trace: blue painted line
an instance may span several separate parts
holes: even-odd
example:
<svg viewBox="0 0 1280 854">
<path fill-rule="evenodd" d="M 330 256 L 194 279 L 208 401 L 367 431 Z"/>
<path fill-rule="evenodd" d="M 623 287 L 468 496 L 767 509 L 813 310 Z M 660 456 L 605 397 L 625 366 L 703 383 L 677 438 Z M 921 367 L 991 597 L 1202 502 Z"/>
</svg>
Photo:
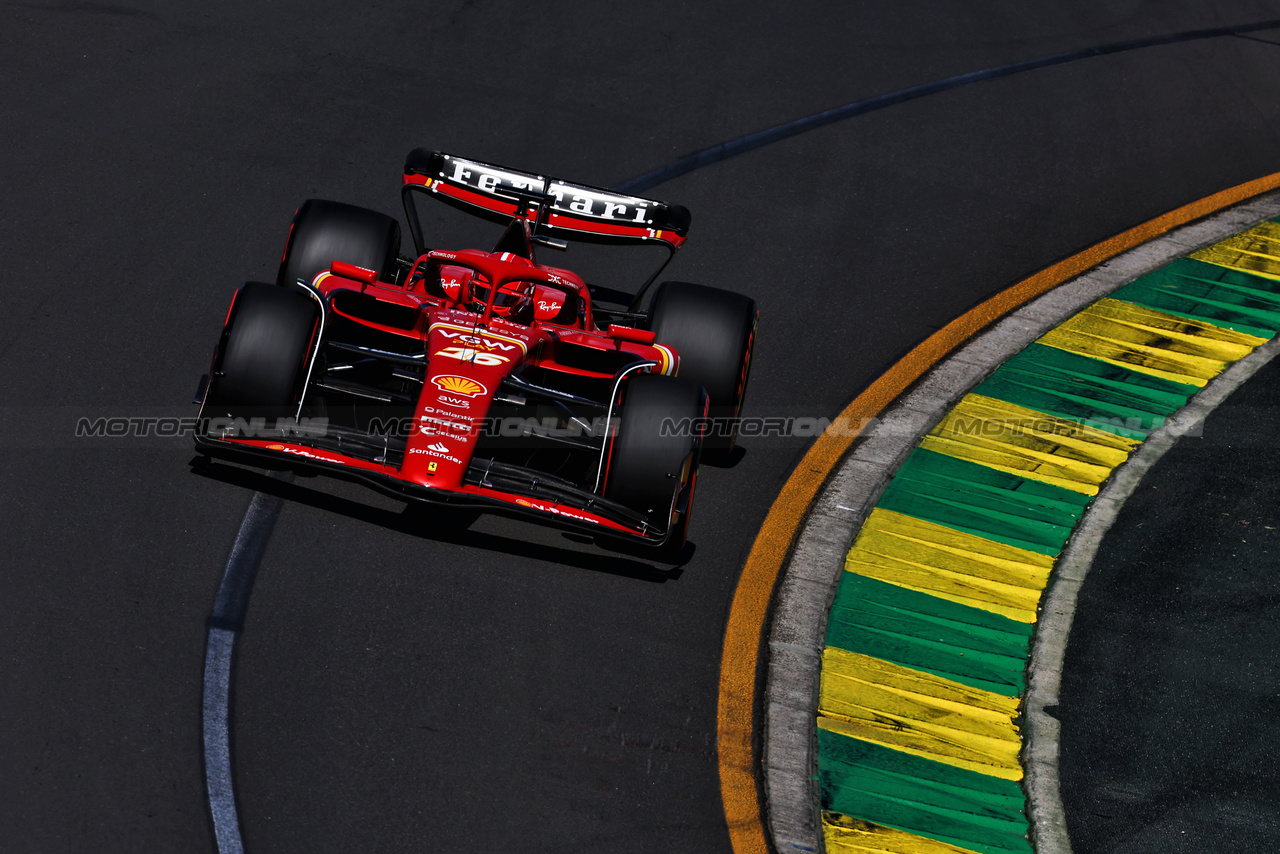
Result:
<svg viewBox="0 0 1280 854">
<path fill-rule="evenodd" d="M 701 168 L 843 120 L 908 101 L 977 83 L 1089 58 L 1176 43 L 1227 36 L 1237 36 L 1256 31 L 1280 28 L 1280 19 L 1253 24 L 1189 31 L 1086 48 L 991 68 L 912 87 L 850 103 L 691 153 L 669 164 L 615 186 L 618 192 L 639 193 Z"/>
<path fill-rule="evenodd" d="M 210 621 L 212 625 L 239 631 L 242 627 L 254 578 L 269 541 L 274 522 L 284 504 L 281 498 L 256 492 L 243 519 L 226 566 L 223 580 L 216 598 Z M 285 482 L 292 482 L 294 476 L 287 472 L 270 472 L 269 476 Z"/>
<path fill-rule="evenodd" d="M 284 501 L 280 498 L 256 492 L 246 512 L 231 551 L 209 623 L 203 686 L 202 723 L 206 788 L 218 854 L 244 854 L 234 792 L 230 732 L 230 698 L 236 633 L 242 629 L 252 584 Z M 292 473 L 272 472 L 268 475 L 284 482 L 293 482 Z"/>
<path fill-rule="evenodd" d="M 226 629 L 210 628 L 207 642 L 203 698 L 203 732 L 206 786 L 217 851 L 221 854 L 243 854 L 244 850 L 239 825 L 232 778 L 229 721 L 229 699 L 235 632 Z"/>
</svg>

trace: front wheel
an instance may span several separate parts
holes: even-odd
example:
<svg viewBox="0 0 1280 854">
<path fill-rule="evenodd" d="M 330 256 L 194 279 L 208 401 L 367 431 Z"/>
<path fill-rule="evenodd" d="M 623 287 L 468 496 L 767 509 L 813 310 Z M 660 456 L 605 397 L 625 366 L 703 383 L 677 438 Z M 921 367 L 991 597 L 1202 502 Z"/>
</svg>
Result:
<svg viewBox="0 0 1280 854">
<path fill-rule="evenodd" d="M 604 496 L 644 515 L 655 532 L 669 531 L 663 551 L 676 551 L 685 545 L 701 448 L 699 422 L 704 420 L 707 406 L 705 393 L 699 385 L 689 380 L 661 375 L 642 374 L 629 379 L 624 388 L 618 427 L 609 450 L 604 487 Z"/>
<path fill-rule="evenodd" d="M 253 282 L 244 285 L 237 293 L 221 337 L 203 413 L 207 417 L 259 417 L 276 418 L 293 415 L 305 380 L 304 374 L 320 316 L 315 302 L 298 289 Z"/>
<path fill-rule="evenodd" d="M 710 460 L 724 461 L 733 450 L 737 434 L 737 423 L 745 396 L 758 322 L 758 312 L 754 300 L 740 294 L 692 283 L 668 281 L 660 285 L 651 303 L 649 327 L 658 342 L 676 349 L 680 361 L 678 375 L 702 385 L 707 392 L 714 429 L 704 437 L 704 452 Z"/>
<path fill-rule="evenodd" d="M 343 203 L 309 198 L 296 212 L 277 279 L 278 284 L 290 286 L 298 279 L 310 284 L 317 274 L 329 270 L 335 260 L 375 271 L 379 279 L 386 280 L 394 275 L 400 242 L 399 222 L 385 214 Z"/>
</svg>

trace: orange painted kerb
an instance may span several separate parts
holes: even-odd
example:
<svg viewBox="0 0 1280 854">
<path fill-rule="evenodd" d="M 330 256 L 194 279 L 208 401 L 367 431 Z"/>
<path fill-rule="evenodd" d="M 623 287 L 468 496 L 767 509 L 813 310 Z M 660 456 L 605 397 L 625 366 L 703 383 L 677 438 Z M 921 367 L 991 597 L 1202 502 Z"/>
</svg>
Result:
<svg viewBox="0 0 1280 854">
<path fill-rule="evenodd" d="M 768 513 L 744 565 L 731 606 L 723 641 L 718 710 L 718 757 L 723 803 L 734 854 L 767 854 L 768 850 L 756 777 L 758 762 L 754 742 L 757 676 L 767 612 L 783 564 L 805 514 L 825 480 L 858 436 L 851 430 L 841 430 L 839 436 L 829 432 L 819 437 L 792 473 Z M 990 324 L 1038 296 L 1121 253 L 1190 222 L 1280 187 L 1280 172 L 1206 197 L 1128 230 L 1053 265 L 990 298 L 931 335 L 861 393 L 840 413 L 839 420 L 848 425 L 860 425 L 875 417 L 945 356 Z"/>
</svg>

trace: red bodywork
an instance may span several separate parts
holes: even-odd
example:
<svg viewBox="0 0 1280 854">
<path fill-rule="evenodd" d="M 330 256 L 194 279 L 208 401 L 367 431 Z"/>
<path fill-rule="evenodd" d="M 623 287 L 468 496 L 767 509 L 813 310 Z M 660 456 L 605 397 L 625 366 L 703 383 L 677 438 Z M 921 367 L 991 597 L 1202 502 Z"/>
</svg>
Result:
<svg viewBox="0 0 1280 854">
<path fill-rule="evenodd" d="M 652 332 L 612 325 L 607 333 L 595 331 L 589 290 L 575 272 L 538 264 L 510 254 L 465 250 L 457 252 L 431 251 L 419 257 L 403 285 L 378 280 L 374 272 L 337 261 L 311 284 L 330 306 L 330 312 L 387 333 L 425 341 L 426 381 L 414 408 L 413 423 L 399 467 L 297 442 L 257 438 L 219 437 L 216 441 L 272 452 L 323 466 L 334 466 L 386 477 L 429 490 L 479 498 L 549 515 L 570 527 L 587 526 L 634 534 L 633 528 L 588 510 L 551 500 L 464 482 L 484 420 L 503 379 L 518 367 L 530 366 L 607 380 L 613 374 L 559 363 L 556 358 L 566 345 L 630 355 L 651 365 L 638 368 L 635 372 L 675 374 L 679 356 L 666 346 L 654 344 Z M 413 329 L 381 324 L 342 312 L 336 297 L 344 289 L 418 312 Z M 505 292 L 532 284 L 532 316 L 526 324 L 498 316 L 503 309 L 495 305 Z M 486 295 L 484 303 L 459 301 L 469 288 Z M 577 301 L 578 309 L 565 318 L 564 305 Z"/>
<path fill-rule="evenodd" d="M 683 245 L 690 218 L 685 208 L 416 148 L 406 159 L 402 194 L 418 257 L 382 273 L 335 260 L 309 282 L 279 282 L 283 287 L 301 287 L 320 306 L 296 411 L 300 418 L 307 411 L 308 395 L 342 393 L 329 379 L 312 380 L 322 350 L 371 355 L 411 373 L 422 388 L 399 394 L 395 404 L 413 415 L 402 446 L 378 445 L 378 435 L 349 431 L 317 441 L 284 430 L 276 439 L 208 426 L 195 442 L 203 453 L 288 464 L 360 481 L 402 498 L 503 510 L 590 532 L 603 530 L 661 544 L 690 509 L 696 476 L 696 453 L 676 488 L 665 530 L 656 519 L 606 499 L 614 417 L 624 377 L 638 373 L 676 374 L 680 356 L 671 348 L 655 343 L 653 332 L 620 324 L 598 329 L 590 288 L 574 271 L 535 263 L 534 245 L 563 248 L 560 237 L 597 243 L 661 245 L 670 257 Z M 486 419 L 496 407 L 507 413 L 525 404 L 521 388 L 535 401 L 588 406 L 603 415 L 606 429 L 571 447 L 581 455 L 576 477 L 567 478 L 520 463 L 501 462 L 485 443 Z M 492 221 L 510 223 L 499 246 L 516 251 L 428 251 L 411 198 L 426 196 Z M 327 334 L 336 323 L 392 342 L 387 351 L 351 345 Z M 529 383 L 524 372 L 600 392 L 592 398 Z M 640 298 L 659 273 L 655 271 L 625 310 L 599 306 L 599 313 L 634 323 Z"/>
</svg>

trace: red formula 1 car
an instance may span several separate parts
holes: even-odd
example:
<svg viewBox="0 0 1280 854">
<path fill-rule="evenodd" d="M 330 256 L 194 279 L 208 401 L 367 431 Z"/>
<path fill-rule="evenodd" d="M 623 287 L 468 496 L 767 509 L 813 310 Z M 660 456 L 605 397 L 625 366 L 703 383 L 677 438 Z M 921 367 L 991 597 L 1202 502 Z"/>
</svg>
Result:
<svg viewBox="0 0 1280 854">
<path fill-rule="evenodd" d="M 414 244 L 415 257 L 401 257 L 399 223 L 384 214 L 331 201 L 309 200 L 295 214 L 276 284 L 247 283 L 236 292 L 207 376 L 200 385 L 199 453 L 357 480 L 405 500 L 466 506 L 530 517 L 598 536 L 678 549 L 685 541 L 701 454 L 729 454 L 749 374 L 758 316 L 753 300 L 739 294 L 685 282 L 663 282 L 643 312 L 644 293 L 686 239 L 690 213 L 675 206 L 419 149 L 406 158 L 402 196 Z M 546 249 L 567 250 L 570 244 L 657 245 L 667 250 L 661 265 L 634 294 L 586 281 L 570 270 L 539 262 Z M 432 198 L 505 226 L 492 251 L 430 249 L 425 243 L 417 199 Z"/>
</svg>

